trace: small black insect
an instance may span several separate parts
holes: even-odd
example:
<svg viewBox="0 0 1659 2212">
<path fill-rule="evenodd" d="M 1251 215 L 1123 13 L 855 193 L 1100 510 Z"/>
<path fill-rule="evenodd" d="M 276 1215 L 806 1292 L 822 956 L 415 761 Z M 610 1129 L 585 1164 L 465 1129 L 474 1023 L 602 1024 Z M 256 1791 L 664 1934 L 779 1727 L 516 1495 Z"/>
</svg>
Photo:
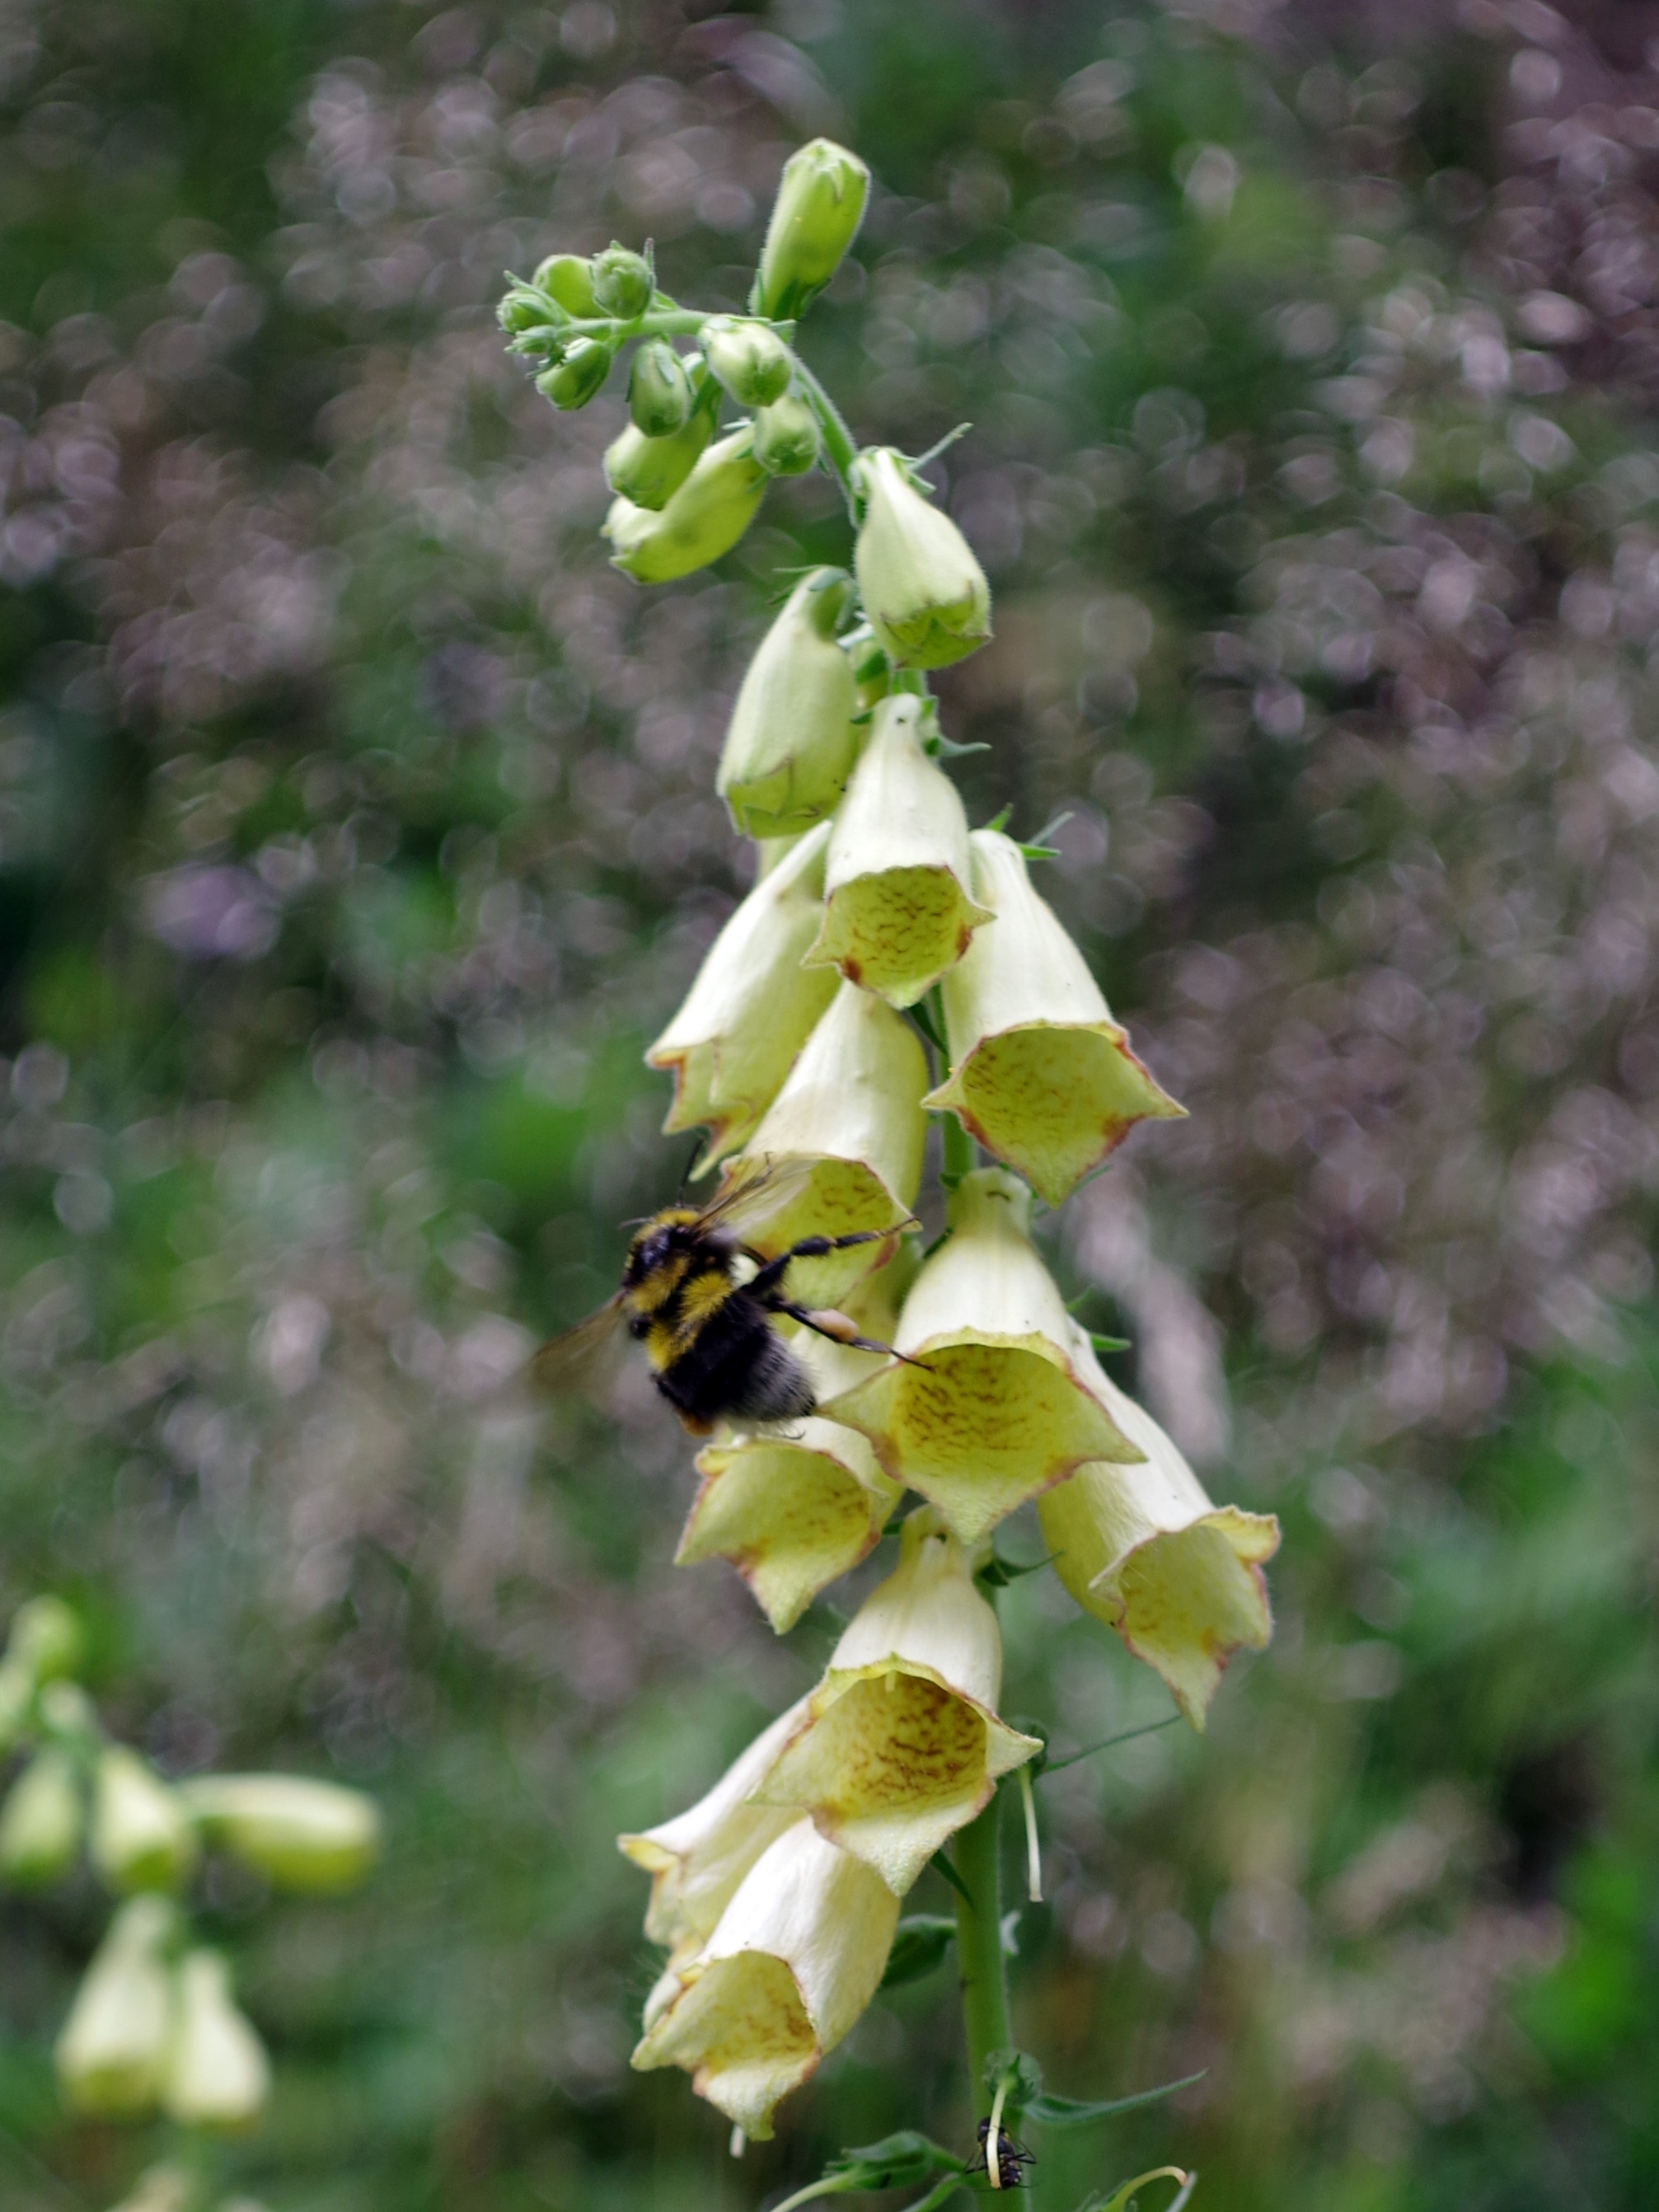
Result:
<svg viewBox="0 0 1659 2212">
<path fill-rule="evenodd" d="M 766 1164 L 732 1177 L 710 1206 L 667 1207 L 645 1221 L 631 1242 L 619 1291 L 589 1319 L 544 1348 L 535 1361 L 538 1380 L 559 1389 L 620 1324 L 641 1345 L 657 1388 L 693 1434 L 707 1434 L 721 1416 L 757 1422 L 796 1419 L 813 1412 L 816 1393 L 805 1369 L 771 1326 L 773 1316 L 788 1316 L 823 1337 L 860 1349 L 887 1352 L 891 1348 L 860 1336 L 854 1322 L 834 1310 L 807 1310 L 788 1297 L 785 1282 L 791 1262 L 890 1237 L 891 1230 L 805 1237 L 769 1259 L 749 1248 L 743 1237 L 791 1200 L 811 1171 L 803 1164 Z M 753 1267 L 746 1280 L 740 1279 L 739 1260 Z"/>
<path fill-rule="evenodd" d="M 1000 2128 L 997 2139 L 997 2172 L 994 2185 L 1002 2191 L 1021 2189 L 1026 2185 L 1023 2170 L 1036 2162 L 1035 2154 L 1018 2143 L 1011 2135 Z M 978 2123 L 977 2136 L 980 2148 L 977 2157 L 965 2168 L 968 2172 L 990 2172 L 987 2152 L 990 2124 L 988 2118 Z"/>
</svg>

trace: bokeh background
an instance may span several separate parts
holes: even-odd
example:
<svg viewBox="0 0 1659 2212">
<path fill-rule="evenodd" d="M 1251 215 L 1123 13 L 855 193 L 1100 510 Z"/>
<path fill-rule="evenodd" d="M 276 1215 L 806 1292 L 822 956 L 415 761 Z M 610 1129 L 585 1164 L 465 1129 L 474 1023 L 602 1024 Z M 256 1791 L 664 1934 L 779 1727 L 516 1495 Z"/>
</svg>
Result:
<svg viewBox="0 0 1659 2212">
<path fill-rule="evenodd" d="M 278 2063 L 274 2107 L 225 2171 L 276 2212 L 591 2212 L 761 2206 L 836 2148 L 910 2122 L 966 2130 L 950 1971 L 885 1999 L 741 2165 L 679 2076 L 631 2076 L 643 1886 L 611 1839 L 688 1800 L 823 1663 L 832 1608 L 777 1644 L 726 1569 L 669 1565 L 690 1480 L 685 1444 L 633 1374 L 599 1416 L 538 1408 L 518 1379 L 526 1351 L 611 1287 L 626 1218 L 672 1196 L 685 1163 L 641 1058 L 746 876 L 711 782 L 725 714 L 781 564 L 846 556 L 828 485 L 785 486 L 717 571 L 647 594 L 610 571 L 595 534 L 620 397 L 558 418 L 504 352 L 490 313 L 505 268 L 649 234 L 676 295 L 737 306 L 784 155 L 819 130 L 857 145 L 879 179 L 866 231 L 803 340 L 862 436 L 919 449 L 972 421 L 933 473 L 996 588 L 997 641 L 940 684 L 972 817 L 1070 815 L 1045 884 L 1188 1123 L 1143 1133 L 1045 1231 L 1053 1263 L 1219 1496 L 1283 1516 L 1273 1650 L 1228 1675 L 1205 1740 L 1164 1729 L 1042 1784 L 1050 1901 L 1022 1918 L 1017 2021 L 1058 2090 L 1103 2096 L 1204 2069 L 1174 2103 L 1042 2147 L 1038 2212 L 1169 2157 L 1198 2167 L 1209 2212 L 1634 2212 L 1659 2200 L 1659 1690 L 1652 1627 L 1659 1330 L 1650 1252 L 1659 1170 L 1659 7 L 1507 0 L 1384 7 L 808 0 L 721 15 L 695 1 L 6 0 L 0 10 L 0 1609 L 49 1588 L 86 1610 L 105 1712 L 169 1771 L 283 1764 L 372 1789 L 389 1820 L 387 1862 L 359 1899 L 304 1907 L 216 1892 L 206 1911 Z M 0 1909 L 0 2202 L 19 2212 L 101 2212 L 161 2139 L 62 2118 L 48 2053 L 106 1907 L 76 1887 Z M 1076 1747 L 1168 1712 L 1163 1688 L 1035 1576 L 1011 1592 L 1009 1704 Z"/>
</svg>

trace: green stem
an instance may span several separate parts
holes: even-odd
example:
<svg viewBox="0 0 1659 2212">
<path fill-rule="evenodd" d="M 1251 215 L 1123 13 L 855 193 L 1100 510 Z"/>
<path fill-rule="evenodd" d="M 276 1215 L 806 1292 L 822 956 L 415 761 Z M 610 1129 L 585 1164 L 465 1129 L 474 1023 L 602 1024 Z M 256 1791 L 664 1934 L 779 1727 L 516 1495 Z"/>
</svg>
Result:
<svg viewBox="0 0 1659 2212">
<path fill-rule="evenodd" d="M 978 1164 L 978 1148 L 975 1139 L 953 1113 L 947 1113 L 941 1117 L 941 1170 L 945 1176 L 956 1179 L 973 1171 Z"/>
<path fill-rule="evenodd" d="M 985 2082 L 986 2063 L 990 2052 L 1012 2048 L 1000 1927 L 1000 1793 L 956 1838 L 953 1859 L 969 1896 L 956 1898 L 957 1948 L 971 2094 L 977 2116 L 989 2116 L 994 2094 Z"/>
<path fill-rule="evenodd" d="M 839 481 L 854 521 L 858 520 L 852 473 L 858 450 L 851 431 L 824 386 L 813 372 L 796 356 L 796 373 L 805 395 L 818 422 L 823 441 L 823 452 Z"/>
</svg>

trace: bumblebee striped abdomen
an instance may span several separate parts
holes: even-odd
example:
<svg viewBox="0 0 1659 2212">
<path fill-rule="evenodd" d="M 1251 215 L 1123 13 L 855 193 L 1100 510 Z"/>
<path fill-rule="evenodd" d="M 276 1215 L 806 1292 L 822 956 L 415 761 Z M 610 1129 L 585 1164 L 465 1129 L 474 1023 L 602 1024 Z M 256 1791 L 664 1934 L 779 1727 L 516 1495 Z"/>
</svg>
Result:
<svg viewBox="0 0 1659 2212">
<path fill-rule="evenodd" d="M 621 1296 L 630 1333 L 642 1344 L 657 1386 L 689 1428 L 705 1432 L 722 1415 L 757 1421 L 798 1418 L 812 1411 L 816 1395 L 805 1370 L 774 1331 L 766 1310 L 733 1279 L 733 1250 L 725 1240 L 699 1231 L 699 1216 L 687 1209 L 672 1209 L 649 1221 L 635 1239 L 624 1272 Z"/>
</svg>

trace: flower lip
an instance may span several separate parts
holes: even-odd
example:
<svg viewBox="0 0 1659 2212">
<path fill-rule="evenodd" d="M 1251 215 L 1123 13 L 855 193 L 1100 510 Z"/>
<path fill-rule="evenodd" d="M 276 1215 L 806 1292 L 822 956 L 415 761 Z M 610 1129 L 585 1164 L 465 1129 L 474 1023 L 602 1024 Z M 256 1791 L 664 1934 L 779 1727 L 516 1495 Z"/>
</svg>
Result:
<svg viewBox="0 0 1659 2212">
<path fill-rule="evenodd" d="M 1026 1236 L 1031 1194 L 1018 1179 L 1001 1170 L 986 1168 L 964 1177 L 950 1201 L 951 1237 L 925 1264 L 905 1302 L 892 1342 L 910 1364 L 893 1363 L 818 1409 L 868 1435 L 884 1468 L 937 1505 L 962 1541 L 975 1541 L 1012 1510 L 1092 1460 L 1133 1461 L 1140 1454 L 1077 1370 L 1073 1326 L 1056 1288 Z"/>
<path fill-rule="evenodd" d="M 994 1613 L 973 1584 L 970 1559 L 932 1509 L 923 1507 L 904 1523 L 898 1567 L 865 1603 L 842 1638 L 822 1682 L 755 1794 L 756 1803 L 793 1804 L 809 1812 L 822 1835 L 866 1862 L 896 1894 L 903 1895 L 934 1852 L 988 1803 L 998 1778 L 1034 1756 L 1041 1743 L 1008 1727 L 997 1715 L 1002 1650 Z"/>
<path fill-rule="evenodd" d="M 1277 1518 L 1212 1504 L 1184 1456 L 1153 1418 L 1103 1373 L 1083 1331 L 1075 1331 L 1074 1352 L 1080 1376 L 1145 1456 L 1134 1465 L 1087 1465 L 1038 1501 L 1039 1521 L 1060 1580 L 1079 1605 L 1116 1631 L 1127 1649 L 1161 1674 L 1188 1720 L 1200 1730 L 1221 1674 L 1234 1650 L 1263 1649 L 1272 1636 L 1272 1615 L 1262 1567 L 1279 1547 Z"/>
<path fill-rule="evenodd" d="M 1081 1178 L 1112 1152 L 1140 1119 L 1181 1117 L 1183 1112 L 1135 1057 L 1080 954 L 1050 908 L 1031 887 L 1020 848 L 997 831 L 978 830 L 971 835 L 975 895 L 994 915 L 943 979 L 942 994 L 952 1073 L 923 1102 L 933 1110 L 951 1109 L 979 1141 L 1026 1176 L 1048 1204 L 1058 1205 Z"/>
<path fill-rule="evenodd" d="M 847 978 L 899 1007 L 912 1006 L 965 951 L 975 930 L 992 917 L 970 895 L 971 866 L 966 815 L 954 785 L 923 750 L 922 738 L 932 704 L 908 692 L 881 699 L 874 708 L 870 735 L 836 820 L 826 859 L 824 915 L 819 936 L 806 957 L 810 965 L 836 965 Z"/>
</svg>

